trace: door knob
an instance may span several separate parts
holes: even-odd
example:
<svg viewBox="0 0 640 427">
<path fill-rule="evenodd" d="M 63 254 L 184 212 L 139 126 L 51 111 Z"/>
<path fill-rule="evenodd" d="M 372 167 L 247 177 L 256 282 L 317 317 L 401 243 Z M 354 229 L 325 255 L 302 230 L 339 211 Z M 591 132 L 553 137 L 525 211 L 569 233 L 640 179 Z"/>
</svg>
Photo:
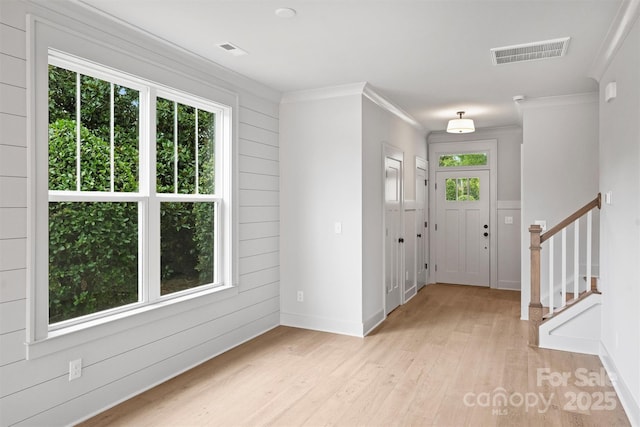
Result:
<svg viewBox="0 0 640 427">
<path fill-rule="evenodd" d="M 398 241 L 400 243 L 404 243 L 404 239 L 403 238 L 399 238 Z"/>
<path fill-rule="evenodd" d="M 483 233 L 484 237 L 488 237 L 489 233 L 487 232 L 485 232 Z"/>
<path fill-rule="evenodd" d="M 417 234 L 418 239 L 419 238 L 422 238 L 422 234 Z"/>
<path fill-rule="evenodd" d="M 486 223 L 483 228 L 488 229 L 488 225 Z"/>
</svg>

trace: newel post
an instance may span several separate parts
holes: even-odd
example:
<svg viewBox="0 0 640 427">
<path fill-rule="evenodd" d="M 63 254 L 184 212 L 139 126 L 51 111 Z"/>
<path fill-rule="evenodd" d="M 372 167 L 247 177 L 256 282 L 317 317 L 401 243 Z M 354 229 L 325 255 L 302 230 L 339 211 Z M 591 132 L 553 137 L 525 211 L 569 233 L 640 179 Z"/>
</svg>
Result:
<svg viewBox="0 0 640 427">
<path fill-rule="evenodd" d="M 529 311 L 529 346 L 539 347 L 539 327 L 542 321 L 543 315 L 543 310 L 540 298 L 540 268 L 541 232 L 542 230 L 540 225 L 531 225 L 529 229 L 531 242 L 530 246 L 531 264 L 531 285 Z"/>
</svg>

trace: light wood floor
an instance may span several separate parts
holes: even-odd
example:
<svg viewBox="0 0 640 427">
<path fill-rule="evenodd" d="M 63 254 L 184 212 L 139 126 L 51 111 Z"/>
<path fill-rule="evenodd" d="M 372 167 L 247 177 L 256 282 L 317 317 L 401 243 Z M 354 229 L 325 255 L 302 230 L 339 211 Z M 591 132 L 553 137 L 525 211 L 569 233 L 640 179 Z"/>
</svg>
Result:
<svg viewBox="0 0 640 427">
<path fill-rule="evenodd" d="M 285 327 L 279 327 L 196 368 L 87 421 L 83 426 L 247 426 L 262 425 L 285 426 L 320 425 L 365 426 L 461 426 L 465 425 L 484 426 L 599 426 L 630 425 L 611 385 L 602 384 L 600 376 L 602 365 L 596 356 L 529 348 L 526 341 L 527 323 L 520 320 L 520 293 L 440 284 L 427 286 L 407 304 L 394 311 L 375 332 L 363 339 Z M 538 369 L 545 369 L 554 377 L 568 373 L 567 385 L 551 386 L 548 381 L 538 379 Z M 588 374 L 593 385 L 580 386 L 582 374 Z M 507 396 L 507 404 L 500 406 L 500 396 Z"/>
</svg>

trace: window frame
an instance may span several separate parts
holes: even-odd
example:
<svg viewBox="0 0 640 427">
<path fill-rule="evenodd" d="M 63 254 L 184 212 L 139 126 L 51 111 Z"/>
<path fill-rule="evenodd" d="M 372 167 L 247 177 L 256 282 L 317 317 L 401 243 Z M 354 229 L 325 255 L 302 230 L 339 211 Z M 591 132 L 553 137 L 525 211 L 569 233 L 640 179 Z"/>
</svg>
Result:
<svg viewBox="0 0 640 427">
<path fill-rule="evenodd" d="M 76 345 L 81 340 L 94 339 L 129 329 L 156 319 L 179 314 L 238 294 L 237 283 L 237 222 L 235 189 L 233 184 L 236 173 L 237 154 L 233 148 L 237 125 L 238 95 L 193 76 L 177 65 L 175 70 L 160 63 L 155 63 L 134 52 L 127 52 L 32 15 L 30 19 L 30 46 L 28 58 L 29 86 L 28 124 L 29 134 L 29 206 L 27 315 L 27 358 L 35 358 Z M 53 328 L 49 326 L 48 253 L 48 69 L 51 57 L 60 57 L 74 65 L 73 72 L 86 67 L 88 75 L 139 90 L 138 86 L 149 87 L 147 93 L 140 92 L 139 188 L 137 193 L 116 193 L 116 198 L 136 201 L 144 208 L 144 198 L 148 197 L 146 209 L 139 216 L 147 216 L 149 236 L 157 230 L 156 238 L 159 243 L 160 219 L 149 219 L 150 203 L 158 203 L 168 197 L 151 197 L 155 192 L 155 102 L 151 102 L 160 92 L 170 99 L 192 106 L 204 105 L 206 111 L 212 111 L 211 106 L 216 106 L 215 198 L 218 227 L 216 259 L 218 282 L 160 296 L 160 271 L 158 267 L 157 297 L 148 294 L 142 302 L 134 303 L 57 323 Z M 156 255 L 151 252 L 149 247 L 141 248 L 147 255 L 139 254 L 144 268 L 141 273 L 147 281 L 155 280 L 151 272 L 154 268 L 152 258 L 160 266 L 160 246 L 158 242 Z M 169 195 L 184 201 L 188 198 L 203 201 L 211 195 Z M 92 197 L 102 198 L 106 201 L 113 199 L 114 193 L 93 191 Z M 70 197 L 62 192 L 54 197 L 61 201 Z M 142 153 L 144 145 L 148 145 L 145 151 L 150 153 L 144 162 Z M 149 239 L 144 236 L 140 241 L 147 246 Z"/>
<path fill-rule="evenodd" d="M 446 170 L 450 171 L 472 169 L 490 169 L 491 159 L 491 154 L 490 150 L 479 150 L 464 150 L 456 151 L 448 152 L 450 151 L 437 152 L 437 159 L 436 168 L 439 170 Z M 441 158 L 445 156 L 471 155 L 474 154 L 484 154 L 486 157 L 486 163 L 481 165 L 466 165 L 444 166 L 440 165 Z"/>
</svg>

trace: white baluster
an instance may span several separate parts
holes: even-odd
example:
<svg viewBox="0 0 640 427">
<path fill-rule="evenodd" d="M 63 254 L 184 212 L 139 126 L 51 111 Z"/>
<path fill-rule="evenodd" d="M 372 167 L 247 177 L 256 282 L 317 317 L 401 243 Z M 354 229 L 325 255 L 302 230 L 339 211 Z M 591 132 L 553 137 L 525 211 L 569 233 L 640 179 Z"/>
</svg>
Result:
<svg viewBox="0 0 640 427">
<path fill-rule="evenodd" d="M 549 314 L 553 314 L 554 310 L 554 283 L 553 285 L 554 279 L 554 235 L 549 240 Z"/>
<path fill-rule="evenodd" d="M 560 303 L 560 307 L 564 307 L 566 304 L 566 289 L 567 285 L 566 280 L 566 267 L 567 269 L 566 262 L 566 227 L 562 229 L 562 242 L 561 246 L 562 250 L 561 259 L 561 275 L 562 273 L 561 281 L 561 292 L 562 298 Z"/>
<path fill-rule="evenodd" d="M 574 224 L 574 295 L 573 299 L 577 299 L 579 295 L 579 235 L 579 219 L 577 219 Z"/>
<path fill-rule="evenodd" d="M 591 286 L 592 266 L 591 254 L 592 250 L 592 211 L 587 212 L 587 232 L 586 243 L 587 247 L 586 252 L 586 291 L 590 291 L 589 290 Z"/>
</svg>

